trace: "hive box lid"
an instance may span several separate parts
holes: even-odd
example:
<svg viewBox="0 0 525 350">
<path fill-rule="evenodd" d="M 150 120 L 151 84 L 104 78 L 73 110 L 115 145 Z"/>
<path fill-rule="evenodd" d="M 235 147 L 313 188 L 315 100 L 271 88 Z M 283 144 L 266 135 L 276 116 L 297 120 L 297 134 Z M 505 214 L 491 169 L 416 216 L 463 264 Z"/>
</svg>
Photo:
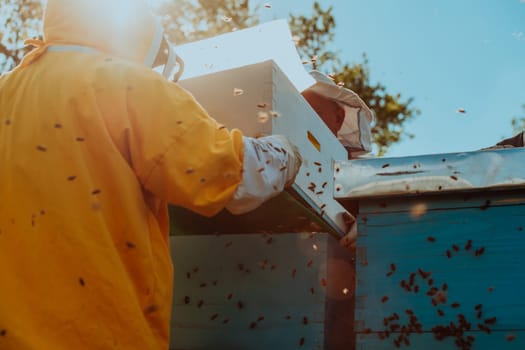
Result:
<svg viewBox="0 0 525 350">
<path fill-rule="evenodd" d="M 426 155 L 395 158 L 386 158 L 364 159 L 337 162 L 335 166 L 335 198 L 339 200 L 386 196 L 393 196 L 429 193 L 442 193 L 464 191 L 472 191 L 494 189 L 504 189 L 525 188 L 525 148 L 516 148 L 445 154 Z"/>
<path fill-rule="evenodd" d="M 189 43 L 176 47 L 177 54 L 185 60 L 185 67 L 182 79 L 187 79 L 205 75 L 271 60 L 277 64 L 299 92 L 315 84 L 315 79 L 306 71 L 298 53 L 288 25 L 286 20 L 275 20 L 257 26 L 220 35 L 207 39 Z"/>
</svg>

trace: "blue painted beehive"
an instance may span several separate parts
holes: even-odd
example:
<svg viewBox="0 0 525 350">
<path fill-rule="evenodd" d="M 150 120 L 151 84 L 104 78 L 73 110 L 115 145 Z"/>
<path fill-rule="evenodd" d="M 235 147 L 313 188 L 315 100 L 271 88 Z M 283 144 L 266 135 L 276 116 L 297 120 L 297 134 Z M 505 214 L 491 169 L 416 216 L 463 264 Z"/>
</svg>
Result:
<svg viewBox="0 0 525 350">
<path fill-rule="evenodd" d="M 525 149 L 505 149 L 501 150 L 385 159 L 368 159 L 339 162 L 335 167 L 335 197 L 349 207 L 358 206 L 357 277 L 355 323 L 357 334 L 357 349 L 393 349 L 407 347 L 417 349 L 525 349 L 525 269 Z"/>
<path fill-rule="evenodd" d="M 284 193 L 252 212 L 236 216 L 223 212 L 212 218 L 205 218 L 174 207 L 170 211 L 173 225 L 170 240 L 175 271 L 172 321 L 171 325 L 172 337 L 170 349 L 176 350 L 199 349 L 311 349 L 348 350 L 355 344 L 352 332 L 354 277 L 354 265 L 351 253 L 339 244 L 338 240 L 312 212 L 308 212 L 294 197 Z"/>
</svg>

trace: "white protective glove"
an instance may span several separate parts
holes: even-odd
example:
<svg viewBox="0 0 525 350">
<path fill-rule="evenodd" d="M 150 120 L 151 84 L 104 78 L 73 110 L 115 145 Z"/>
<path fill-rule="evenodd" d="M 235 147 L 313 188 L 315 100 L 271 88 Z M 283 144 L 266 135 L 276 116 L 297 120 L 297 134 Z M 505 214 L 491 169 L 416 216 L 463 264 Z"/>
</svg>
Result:
<svg viewBox="0 0 525 350">
<path fill-rule="evenodd" d="M 276 196 L 293 183 L 302 163 L 302 159 L 296 146 L 289 142 L 287 138 L 281 135 L 271 135 L 273 136 L 262 137 L 257 139 L 248 137 L 243 137 L 244 147 L 243 172 L 243 177 L 234 195 L 226 207 L 232 214 L 241 214 L 253 210 L 267 200 Z"/>
</svg>

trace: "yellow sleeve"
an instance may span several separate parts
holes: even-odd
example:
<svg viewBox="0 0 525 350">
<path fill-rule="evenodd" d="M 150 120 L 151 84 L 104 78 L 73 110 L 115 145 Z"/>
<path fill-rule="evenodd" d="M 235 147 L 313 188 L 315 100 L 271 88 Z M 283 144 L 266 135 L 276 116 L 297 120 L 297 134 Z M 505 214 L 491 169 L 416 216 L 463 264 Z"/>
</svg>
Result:
<svg viewBox="0 0 525 350">
<path fill-rule="evenodd" d="M 211 216 L 223 209 L 234 193 L 242 177 L 243 143 L 241 131 L 235 130 L 230 131 L 213 120 L 186 90 L 153 72 L 148 72 L 131 79 L 127 91 L 127 106 L 130 125 L 129 146 L 130 161 L 142 185 L 156 196 L 172 204 L 179 205 L 204 215 Z"/>
</svg>

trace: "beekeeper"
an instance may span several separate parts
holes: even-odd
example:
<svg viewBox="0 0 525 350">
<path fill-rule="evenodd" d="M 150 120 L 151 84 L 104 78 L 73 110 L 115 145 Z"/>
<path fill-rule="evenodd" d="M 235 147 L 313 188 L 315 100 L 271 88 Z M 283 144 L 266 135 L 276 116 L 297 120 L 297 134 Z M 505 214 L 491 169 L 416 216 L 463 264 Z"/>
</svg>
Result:
<svg viewBox="0 0 525 350">
<path fill-rule="evenodd" d="M 227 130 L 210 117 L 185 90 L 150 68 L 166 59 L 165 75 L 177 60 L 161 48 L 167 47 L 158 23 L 141 0 L 46 0 L 43 41 L 30 41 L 35 47 L 15 70 L 0 77 L 0 349 L 149 349 L 168 349 L 172 293 L 172 264 L 169 253 L 167 203 L 178 205 L 208 216 L 227 208 L 235 214 L 251 210 L 293 182 L 301 162 L 296 150 L 284 137 L 274 136 L 257 139 L 245 137 L 237 130 Z"/>
<path fill-rule="evenodd" d="M 374 113 L 359 96 L 353 91 L 342 86 L 338 86 L 331 78 L 315 70 L 309 73 L 316 80 L 314 84 L 301 92 L 303 96 L 345 148 L 348 152 L 350 158 L 369 153 L 372 149 L 372 144 L 371 125 L 374 120 Z"/>
</svg>

